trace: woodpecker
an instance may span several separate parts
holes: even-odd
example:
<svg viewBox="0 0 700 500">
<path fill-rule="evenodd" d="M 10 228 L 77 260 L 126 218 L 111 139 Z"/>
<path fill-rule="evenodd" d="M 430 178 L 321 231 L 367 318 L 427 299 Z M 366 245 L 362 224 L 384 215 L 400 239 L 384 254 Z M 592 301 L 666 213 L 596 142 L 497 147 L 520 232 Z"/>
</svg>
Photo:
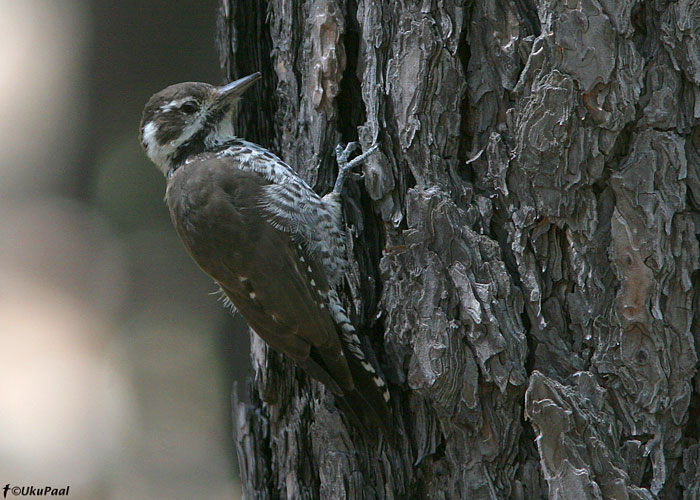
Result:
<svg viewBox="0 0 700 500">
<path fill-rule="evenodd" d="M 175 84 L 153 95 L 145 106 L 140 126 L 140 141 L 148 157 L 167 178 L 166 200 L 174 227 L 188 252 L 201 269 L 215 280 L 229 305 L 239 311 L 253 329 L 268 345 L 287 356 L 330 390 L 345 413 L 363 428 L 390 428 L 389 393 L 386 383 L 366 356 L 355 329 L 338 297 L 337 288 L 341 281 L 346 262 L 340 195 L 345 179 L 351 175 L 351 169 L 373 152 L 377 145 L 348 162 L 356 144 L 336 148 L 339 171 L 333 191 L 321 198 L 290 166 L 268 150 L 236 136 L 232 126 L 236 100 L 262 75 L 255 73 L 220 87 L 194 82 Z"/>
</svg>

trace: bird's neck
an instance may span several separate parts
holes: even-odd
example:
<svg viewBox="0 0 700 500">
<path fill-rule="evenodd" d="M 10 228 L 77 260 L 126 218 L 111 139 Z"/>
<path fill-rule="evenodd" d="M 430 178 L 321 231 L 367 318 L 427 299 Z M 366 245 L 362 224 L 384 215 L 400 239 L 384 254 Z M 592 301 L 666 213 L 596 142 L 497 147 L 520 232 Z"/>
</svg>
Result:
<svg viewBox="0 0 700 500">
<path fill-rule="evenodd" d="M 203 153 L 216 153 L 228 148 L 233 143 L 240 139 L 233 134 L 232 128 L 229 123 L 229 126 L 217 127 L 204 137 L 195 135 L 191 140 L 185 142 L 181 145 L 167 158 L 164 170 L 169 178 L 177 169 L 190 162 L 192 158 Z"/>
</svg>

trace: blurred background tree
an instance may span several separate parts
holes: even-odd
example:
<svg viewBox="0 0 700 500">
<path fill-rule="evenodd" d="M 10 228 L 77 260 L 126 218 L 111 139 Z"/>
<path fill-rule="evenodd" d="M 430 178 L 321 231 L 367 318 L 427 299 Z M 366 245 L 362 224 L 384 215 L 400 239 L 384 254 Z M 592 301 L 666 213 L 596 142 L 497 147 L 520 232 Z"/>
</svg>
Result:
<svg viewBox="0 0 700 500">
<path fill-rule="evenodd" d="M 212 295 L 216 288 L 191 262 L 172 229 L 163 199 L 165 185 L 161 175 L 144 155 L 137 140 L 141 110 L 151 94 L 172 83 L 189 80 L 222 83 L 215 46 L 216 0 L 92 1 L 0 0 L 1 99 L 0 114 L 0 327 L 0 477 L 12 485 L 71 485 L 71 499 L 238 498 L 237 469 L 231 432 L 230 395 L 232 382 L 248 370 L 248 337 L 241 321 L 231 318 Z"/>
</svg>

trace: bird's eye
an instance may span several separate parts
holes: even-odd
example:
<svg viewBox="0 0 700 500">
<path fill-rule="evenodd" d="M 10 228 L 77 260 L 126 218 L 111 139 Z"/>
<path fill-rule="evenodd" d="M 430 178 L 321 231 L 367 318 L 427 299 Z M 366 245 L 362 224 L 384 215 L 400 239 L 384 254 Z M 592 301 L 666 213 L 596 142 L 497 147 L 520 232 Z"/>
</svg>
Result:
<svg viewBox="0 0 700 500">
<path fill-rule="evenodd" d="M 197 111 L 197 107 L 195 103 L 191 102 L 185 102 L 180 108 L 180 110 L 187 114 L 191 114 Z"/>
</svg>

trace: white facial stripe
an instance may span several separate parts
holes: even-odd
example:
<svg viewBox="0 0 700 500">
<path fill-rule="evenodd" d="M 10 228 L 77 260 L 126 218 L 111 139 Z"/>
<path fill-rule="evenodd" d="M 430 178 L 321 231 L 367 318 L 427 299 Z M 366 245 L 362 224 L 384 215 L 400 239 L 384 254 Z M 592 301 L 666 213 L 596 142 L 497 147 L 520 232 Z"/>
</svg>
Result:
<svg viewBox="0 0 700 500">
<path fill-rule="evenodd" d="M 184 143 L 197 133 L 204 126 L 205 114 L 199 113 L 196 120 L 184 129 L 182 135 L 171 142 L 175 149 L 176 146 Z"/>
<path fill-rule="evenodd" d="M 183 98 L 181 99 L 177 99 L 169 102 L 165 104 L 160 107 L 160 110 L 164 112 L 170 111 L 174 109 L 176 109 L 182 106 L 185 102 L 192 101 L 192 99 L 190 98 Z"/>
<path fill-rule="evenodd" d="M 148 153 L 150 154 L 152 150 L 156 145 L 156 137 L 157 127 L 155 122 L 151 121 L 146 124 L 143 129 L 142 137 Z"/>
<path fill-rule="evenodd" d="M 146 124 L 143 128 L 142 138 L 146 151 L 147 156 L 155 163 L 164 174 L 168 171 L 170 167 L 167 163 L 167 157 L 173 149 L 167 145 L 162 146 L 158 144 L 157 136 L 158 128 L 154 120 Z"/>
<path fill-rule="evenodd" d="M 142 135 L 147 154 L 155 163 L 162 166 L 169 155 L 201 129 L 205 118 L 204 114 L 200 113 L 195 120 L 184 128 L 181 135 L 168 143 L 162 145 L 158 143 L 156 135 L 158 128 L 154 120 L 144 126 Z M 179 101 L 172 101 L 169 105 Z"/>
</svg>

